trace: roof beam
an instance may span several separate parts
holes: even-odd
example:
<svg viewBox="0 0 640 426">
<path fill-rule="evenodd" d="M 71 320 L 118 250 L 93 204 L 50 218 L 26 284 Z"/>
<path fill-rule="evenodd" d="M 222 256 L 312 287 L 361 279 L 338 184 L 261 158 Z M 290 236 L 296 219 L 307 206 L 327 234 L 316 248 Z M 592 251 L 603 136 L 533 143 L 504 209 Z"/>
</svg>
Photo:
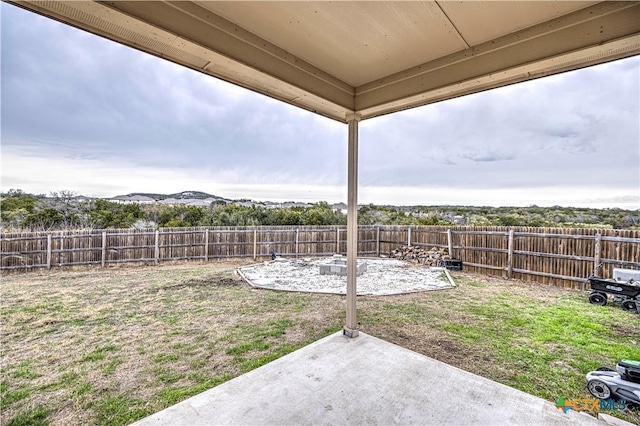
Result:
<svg viewBox="0 0 640 426">
<path fill-rule="evenodd" d="M 116 1 L 102 2 L 80 1 L 9 1 L 13 4 L 120 43 L 205 73 L 246 88 L 343 122 L 354 107 L 354 88 L 299 58 L 192 2 L 140 1 Z"/>
<path fill-rule="evenodd" d="M 624 2 L 604 2 L 555 19 L 412 68 L 361 86 L 356 89 L 356 109 L 364 119 L 497 87 L 608 61 L 640 54 L 640 2 Z"/>
</svg>

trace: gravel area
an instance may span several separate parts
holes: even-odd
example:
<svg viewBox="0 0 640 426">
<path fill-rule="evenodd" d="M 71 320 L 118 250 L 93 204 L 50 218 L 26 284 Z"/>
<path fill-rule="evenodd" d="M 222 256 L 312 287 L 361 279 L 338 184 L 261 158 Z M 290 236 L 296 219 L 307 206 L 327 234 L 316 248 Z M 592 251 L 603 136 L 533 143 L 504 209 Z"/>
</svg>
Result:
<svg viewBox="0 0 640 426">
<path fill-rule="evenodd" d="M 329 262 L 332 258 L 320 259 L 279 259 L 270 262 L 239 268 L 240 275 L 251 285 L 255 287 L 276 290 L 339 294 L 346 294 L 346 277 L 337 275 L 320 275 L 319 270 L 320 264 Z M 392 259 L 367 259 L 358 259 L 358 263 L 367 262 L 367 270 L 357 277 L 357 295 L 389 295 L 452 288 L 452 284 L 444 268 L 430 268 Z"/>
</svg>

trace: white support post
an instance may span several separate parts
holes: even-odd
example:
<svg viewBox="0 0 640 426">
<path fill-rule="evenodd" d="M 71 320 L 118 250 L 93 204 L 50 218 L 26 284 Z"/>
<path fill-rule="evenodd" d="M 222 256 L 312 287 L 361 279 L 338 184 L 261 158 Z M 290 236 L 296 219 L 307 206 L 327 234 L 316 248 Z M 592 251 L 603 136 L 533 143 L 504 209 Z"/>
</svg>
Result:
<svg viewBox="0 0 640 426">
<path fill-rule="evenodd" d="M 299 254 L 299 228 L 296 228 L 295 241 L 295 257 L 297 258 Z"/>
<path fill-rule="evenodd" d="M 448 253 L 451 258 L 453 258 L 453 251 L 452 236 L 451 229 L 447 229 L 447 237 L 448 247 L 449 253 Z"/>
<path fill-rule="evenodd" d="M 407 241 L 407 246 L 410 247 L 411 247 L 411 229 L 409 226 L 408 230 Z"/>
<path fill-rule="evenodd" d="M 357 337 L 359 333 L 357 328 L 356 309 L 356 301 L 357 255 L 358 243 L 357 192 L 358 184 L 357 180 L 358 174 L 358 123 L 361 118 L 360 114 L 350 114 L 346 117 L 348 125 L 348 206 L 347 229 L 347 290 L 346 323 L 343 329 L 343 334 L 348 337 L 353 338 Z"/>
</svg>

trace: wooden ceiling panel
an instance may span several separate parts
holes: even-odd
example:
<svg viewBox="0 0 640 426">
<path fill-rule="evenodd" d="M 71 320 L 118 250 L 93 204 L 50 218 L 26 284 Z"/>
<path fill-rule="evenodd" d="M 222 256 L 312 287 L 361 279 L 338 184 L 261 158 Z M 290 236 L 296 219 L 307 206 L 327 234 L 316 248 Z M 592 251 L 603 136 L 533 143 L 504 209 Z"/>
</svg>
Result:
<svg viewBox="0 0 640 426">
<path fill-rule="evenodd" d="M 397 2 L 392 1 L 322 2 L 216 2 L 200 1 L 199 4 L 232 22 L 248 29 L 255 34 L 347 83 L 355 87 L 369 82 L 381 76 L 388 75 L 463 49 L 467 47 L 436 3 L 431 1 Z"/>
<path fill-rule="evenodd" d="M 496 1 L 492 2 L 470 1 L 457 2 L 453 1 L 440 1 L 439 5 L 471 47 L 553 19 L 598 3 L 594 1 Z"/>
</svg>

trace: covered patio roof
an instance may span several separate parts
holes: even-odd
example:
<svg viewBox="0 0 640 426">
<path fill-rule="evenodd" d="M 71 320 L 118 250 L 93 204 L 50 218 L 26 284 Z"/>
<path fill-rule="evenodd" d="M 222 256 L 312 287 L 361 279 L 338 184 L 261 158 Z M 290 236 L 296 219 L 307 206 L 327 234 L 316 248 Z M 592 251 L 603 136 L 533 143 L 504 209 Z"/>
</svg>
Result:
<svg viewBox="0 0 640 426">
<path fill-rule="evenodd" d="M 207 74 L 348 124 L 347 298 L 345 336 L 357 337 L 356 304 L 358 125 L 360 120 L 506 85 L 640 54 L 640 1 L 599 2 L 587 1 L 468 1 L 259 1 L 9 1 L 18 6 Z"/>
<path fill-rule="evenodd" d="M 101 36 L 342 122 L 351 114 L 365 119 L 514 83 L 640 54 L 640 2 L 555 1 L 471 2 L 435 1 L 197 1 L 9 1 L 14 4 Z"/>
</svg>

